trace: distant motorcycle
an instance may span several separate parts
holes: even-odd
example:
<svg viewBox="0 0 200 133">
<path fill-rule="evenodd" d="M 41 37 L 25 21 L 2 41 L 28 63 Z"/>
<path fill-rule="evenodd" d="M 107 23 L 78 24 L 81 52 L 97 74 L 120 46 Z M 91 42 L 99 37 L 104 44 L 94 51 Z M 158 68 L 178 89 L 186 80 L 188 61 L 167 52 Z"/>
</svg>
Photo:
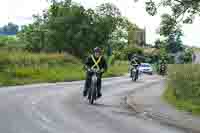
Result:
<svg viewBox="0 0 200 133">
<path fill-rule="evenodd" d="M 163 77 L 166 73 L 166 64 L 161 64 L 160 67 L 160 75 L 163 75 Z"/>
<path fill-rule="evenodd" d="M 139 74 L 139 65 L 135 65 L 133 69 L 132 67 L 131 74 L 132 81 L 134 81 L 138 80 Z"/>
</svg>

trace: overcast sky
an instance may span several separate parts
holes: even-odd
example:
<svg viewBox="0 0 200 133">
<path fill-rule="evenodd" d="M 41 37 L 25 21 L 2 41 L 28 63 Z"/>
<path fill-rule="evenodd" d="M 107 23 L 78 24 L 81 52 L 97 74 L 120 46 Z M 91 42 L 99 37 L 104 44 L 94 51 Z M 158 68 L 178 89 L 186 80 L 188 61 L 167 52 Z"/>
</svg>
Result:
<svg viewBox="0 0 200 133">
<path fill-rule="evenodd" d="M 83 5 L 87 8 L 91 7 L 92 8 L 104 2 L 112 2 L 121 10 L 123 15 L 129 18 L 129 20 L 136 24 L 140 27 L 142 28 L 146 27 L 147 33 L 147 43 L 153 43 L 158 36 L 157 34 L 156 36 L 156 29 L 159 27 L 160 19 L 159 13 L 157 16 L 152 17 L 148 15 L 145 11 L 145 7 L 144 2 L 146 0 L 140 0 L 140 2 L 136 3 L 133 2 L 133 0 L 73 0 Z M 47 0 L 0 0 L 0 26 L 1 26 L 9 22 L 13 22 L 20 25 L 27 24 L 32 22 L 32 15 L 34 14 L 41 13 L 43 9 L 47 8 L 48 6 Z M 200 21 L 200 19 L 196 19 L 193 25 L 184 25 L 183 30 L 184 28 L 184 35 L 183 40 L 185 44 L 192 46 L 192 45 L 200 47 L 200 30 L 198 30 Z M 162 9 L 162 12 L 166 12 L 167 10 Z"/>
</svg>

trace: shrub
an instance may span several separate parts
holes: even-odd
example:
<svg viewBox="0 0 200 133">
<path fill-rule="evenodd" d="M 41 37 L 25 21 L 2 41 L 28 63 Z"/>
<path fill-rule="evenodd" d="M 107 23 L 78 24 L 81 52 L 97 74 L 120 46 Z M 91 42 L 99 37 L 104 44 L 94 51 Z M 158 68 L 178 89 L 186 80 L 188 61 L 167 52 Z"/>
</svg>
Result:
<svg viewBox="0 0 200 133">
<path fill-rule="evenodd" d="M 192 62 L 192 57 L 193 51 L 190 49 L 186 49 L 188 50 L 185 50 L 184 54 L 184 58 L 183 59 L 185 63 L 188 63 Z"/>
<path fill-rule="evenodd" d="M 129 53 L 130 54 L 134 54 L 143 55 L 143 49 L 142 48 L 134 47 L 129 47 L 127 48 L 123 51 L 125 60 L 129 59 L 128 58 Z"/>
</svg>

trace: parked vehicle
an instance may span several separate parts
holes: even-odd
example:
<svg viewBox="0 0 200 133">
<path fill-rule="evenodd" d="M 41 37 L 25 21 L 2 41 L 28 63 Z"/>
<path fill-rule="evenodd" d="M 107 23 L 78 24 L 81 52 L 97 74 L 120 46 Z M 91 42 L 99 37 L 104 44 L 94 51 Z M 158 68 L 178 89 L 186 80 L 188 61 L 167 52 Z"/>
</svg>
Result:
<svg viewBox="0 0 200 133">
<path fill-rule="evenodd" d="M 148 74 L 152 75 L 153 74 L 153 70 L 152 66 L 148 63 L 141 63 L 141 65 L 139 67 L 139 72 Z"/>
</svg>

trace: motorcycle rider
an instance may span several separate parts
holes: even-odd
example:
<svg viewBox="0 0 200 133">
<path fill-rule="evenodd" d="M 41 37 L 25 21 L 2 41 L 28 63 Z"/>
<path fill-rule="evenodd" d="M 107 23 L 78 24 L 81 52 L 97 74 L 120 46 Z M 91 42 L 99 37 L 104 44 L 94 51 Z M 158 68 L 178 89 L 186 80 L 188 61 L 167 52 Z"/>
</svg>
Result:
<svg viewBox="0 0 200 133">
<path fill-rule="evenodd" d="M 130 78 L 132 76 L 131 73 L 131 71 L 141 64 L 141 63 L 138 57 L 137 58 L 137 54 L 134 54 L 130 57 L 129 55 L 130 67 L 129 65 L 130 74 Z M 138 72 L 138 71 L 137 70 L 137 72 Z"/>
<path fill-rule="evenodd" d="M 160 61 L 160 74 L 164 75 L 166 72 L 167 66 L 167 62 L 163 56 Z"/>
<path fill-rule="evenodd" d="M 87 92 L 90 87 L 91 83 L 91 79 L 93 74 L 94 73 L 89 70 L 96 68 L 94 69 L 98 69 L 100 72 L 98 76 L 99 77 L 97 81 L 97 94 L 98 92 L 97 96 L 99 99 L 102 95 L 101 90 L 101 79 L 102 75 L 107 69 L 107 64 L 105 59 L 102 55 L 102 51 L 101 48 L 97 47 L 95 48 L 94 48 L 93 52 L 95 53 L 93 54 L 87 58 L 85 63 L 85 67 L 87 71 L 86 76 L 85 86 L 84 88 L 83 95 L 84 97 L 87 96 Z"/>
</svg>

